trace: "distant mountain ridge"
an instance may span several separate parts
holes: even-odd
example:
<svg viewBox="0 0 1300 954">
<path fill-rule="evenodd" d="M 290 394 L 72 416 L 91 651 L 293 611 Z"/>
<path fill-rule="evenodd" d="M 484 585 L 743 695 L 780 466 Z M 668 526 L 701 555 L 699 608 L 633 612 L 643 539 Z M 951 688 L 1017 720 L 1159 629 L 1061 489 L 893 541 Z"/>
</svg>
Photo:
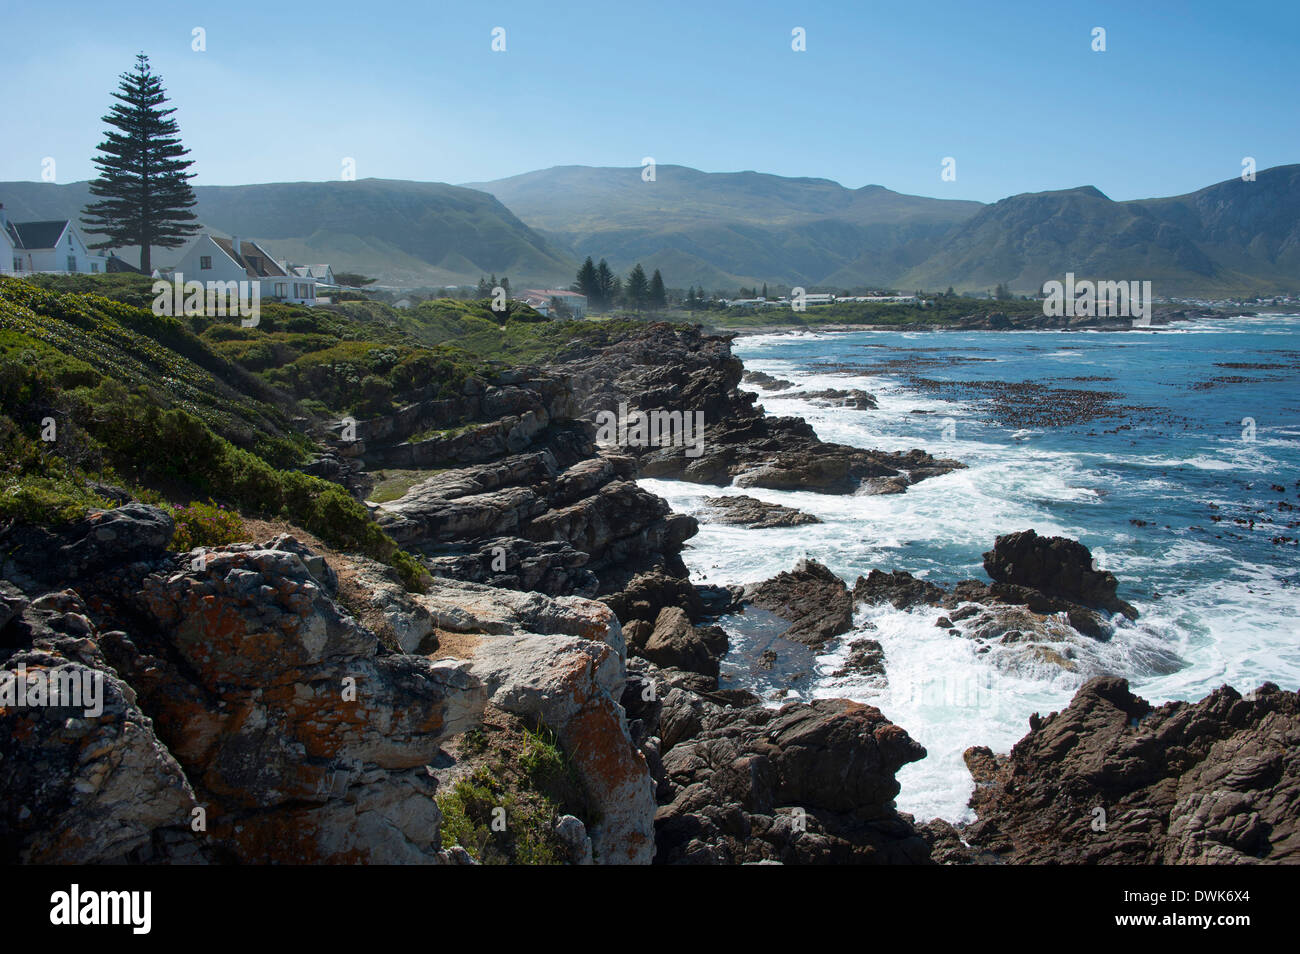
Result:
<svg viewBox="0 0 1300 954">
<path fill-rule="evenodd" d="M 902 287 L 980 289 L 1006 281 L 1015 291 L 1040 291 L 1043 282 L 1073 270 L 1078 277 L 1151 280 L 1157 295 L 1265 294 L 1300 290 L 1300 164 L 1259 171 L 1254 182 L 1231 179 L 1179 197 L 1114 202 L 1092 186 L 1060 191 L 1016 195 L 988 206 L 944 237 L 936 253 L 900 278 Z"/>
<path fill-rule="evenodd" d="M 1092 186 L 1018 195 L 990 204 L 904 195 L 873 184 L 853 191 L 826 179 L 793 179 L 754 173 L 705 173 L 684 167 L 659 165 L 653 182 L 643 182 L 640 168 L 559 167 L 469 186 L 492 193 L 525 221 L 579 257 L 604 255 L 620 270 L 635 261 L 662 269 L 672 284 L 724 288 L 770 282 L 820 287 L 885 286 L 982 292 L 1003 281 L 1020 293 L 1040 292 L 1043 282 L 1072 270 L 1080 277 L 1151 279 L 1159 295 L 1260 294 L 1300 290 L 1300 164 L 1259 171 L 1254 183 L 1231 179 L 1179 197 L 1114 202 Z"/>
<path fill-rule="evenodd" d="M 943 234 L 984 207 L 977 202 L 904 195 L 873 184 L 854 190 L 827 179 L 784 177 L 754 172 L 708 173 L 678 165 L 658 165 L 653 182 L 643 180 L 641 168 L 554 167 L 496 181 L 466 184 L 494 195 L 527 222 L 578 257 L 605 257 L 621 272 L 640 260 L 647 268 L 660 267 L 673 286 L 701 285 L 712 289 L 767 282 L 851 285 L 891 282 L 930 256 Z"/>
<path fill-rule="evenodd" d="M 481 275 L 508 275 L 515 286 L 567 287 L 583 257 L 605 258 L 621 273 L 639 261 L 647 270 L 660 269 L 670 287 L 727 290 L 770 283 L 820 288 L 884 287 L 983 291 L 1003 282 L 1019 293 L 1037 293 L 1045 281 L 1072 271 L 1080 278 L 1152 280 L 1157 296 L 1273 294 L 1300 291 L 1300 164 L 1261 170 L 1253 183 L 1230 179 L 1182 196 L 1114 202 L 1092 186 L 1012 196 L 992 204 L 899 194 L 876 184 L 852 190 L 826 179 L 784 177 L 754 172 L 710 173 L 675 165 L 659 165 L 653 182 L 643 181 L 641 168 L 564 166 L 467 186 L 391 180 L 196 187 L 200 220 L 214 230 L 264 241 L 275 255 L 303 263 L 324 262 L 404 287 L 474 283 Z M 88 196 L 87 184 L 0 183 L 0 200 L 13 220 L 77 217 Z M 168 265 L 180 252 L 158 249 L 155 261 Z"/>
</svg>

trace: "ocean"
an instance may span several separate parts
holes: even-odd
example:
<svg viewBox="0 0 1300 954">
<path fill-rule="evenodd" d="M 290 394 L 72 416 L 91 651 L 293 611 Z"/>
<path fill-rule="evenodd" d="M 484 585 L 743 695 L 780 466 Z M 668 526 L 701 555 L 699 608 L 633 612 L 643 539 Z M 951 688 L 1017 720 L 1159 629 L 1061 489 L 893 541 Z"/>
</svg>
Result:
<svg viewBox="0 0 1300 954">
<path fill-rule="evenodd" d="M 899 809 L 925 819 L 969 820 L 972 783 L 961 755 L 972 744 L 1005 751 L 1027 733 L 1029 715 L 1062 709 L 1085 680 L 1097 674 L 1122 675 L 1148 701 L 1197 700 L 1225 682 L 1245 693 L 1270 680 L 1289 690 L 1300 686 L 1300 315 L 1207 320 L 1122 332 L 1071 331 L 871 332 L 766 334 L 737 338 L 732 348 L 749 370 L 766 372 L 796 385 L 783 391 L 756 391 L 769 414 L 803 416 L 823 440 L 892 451 L 918 447 L 968 466 L 893 495 L 857 496 L 714 487 L 664 480 L 639 481 L 681 512 L 701 514 L 705 497 L 741 493 L 815 514 L 822 524 L 755 531 L 703 522 L 683 555 L 697 583 L 741 584 L 765 580 L 807 556 L 827 565 L 849 583 L 872 569 L 903 570 L 944 585 L 971 578 L 985 580 L 981 557 L 998 535 L 1028 528 L 1080 540 L 1119 581 L 1119 594 L 1141 612 L 1105 643 L 1076 634 L 1063 645 L 1066 664 L 1037 657 L 1014 645 L 984 647 L 959 632 L 936 627 L 939 608 L 859 607 L 854 630 L 821 653 L 773 641 L 774 623 L 755 613 L 723 620 L 733 644 L 723 664 L 724 685 L 751 688 L 772 705 L 796 699 L 846 697 L 875 705 L 928 748 L 928 757 L 900 771 Z M 884 649 L 886 676 L 836 675 L 854 638 L 875 638 Z M 824 407 L 789 393 L 829 388 L 867 390 L 879 400 L 874 410 Z M 780 664 L 766 670 L 754 662 L 766 648 L 779 648 Z"/>
</svg>

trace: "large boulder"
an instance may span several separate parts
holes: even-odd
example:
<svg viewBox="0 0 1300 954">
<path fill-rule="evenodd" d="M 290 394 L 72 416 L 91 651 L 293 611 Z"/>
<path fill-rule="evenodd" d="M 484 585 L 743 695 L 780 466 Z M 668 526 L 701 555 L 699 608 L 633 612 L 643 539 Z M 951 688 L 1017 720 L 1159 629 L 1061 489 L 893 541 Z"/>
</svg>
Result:
<svg viewBox="0 0 1300 954">
<path fill-rule="evenodd" d="M 718 627 L 695 628 L 684 611 L 676 607 L 665 607 L 660 612 L 645 644 L 638 654 L 659 666 L 690 671 L 716 679 L 719 674 L 719 661 L 729 648 L 726 633 Z"/>
<path fill-rule="evenodd" d="M 899 787 L 894 774 L 904 765 L 924 757 L 926 750 L 874 708 L 840 699 L 788 704 L 776 711 L 759 706 L 720 707 L 675 688 L 665 700 L 660 720 L 666 788 L 656 819 L 660 863 L 735 863 L 773 861 L 789 863 L 927 863 L 929 846 L 893 806 Z"/>
<path fill-rule="evenodd" d="M 1064 537 L 1041 537 L 1032 529 L 997 537 L 993 550 L 984 553 L 984 570 L 995 583 L 1028 588 L 1052 596 L 1136 618 L 1136 609 L 1116 596 L 1118 581 L 1112 572 L 1094 569 L 1092 554 L 1086 546 Z"/>
<path fill-rule="evenodd" d="M 431 862 L 439 859 L 439 817 L 426 767 L 439 753 L 439 742 L 471 726 L 485 704 L 487 692 L 458 662 L 382 652 L 376 637 L 339 609 L 297 553 L 240 546 L 210 550 L 199 568 L 183 557 L 169 571 L 150 574 L 135 598 L 137 617 L 146 624 L 139 632 L 108 634 L 100 641 L 111 664 L 137 691 L 141 707 L 152 715 L 158 736 L 182 766 L 206 812 L 209 851 L 242 862 Z"/>
<path fill-rule="evenodd" d="M 436 580 L 428 593 L 418 598 L 430 611 L 440 629 L 461 634 L 459 654 L 470 674 L 486 688 L 491 704 L 532 724 L 540 723 L 554 731 L 600 817 L 587 828 L 599 863 L 649 863 L 653 856 L 654 787 L 645 755 L 634 745 L 621 704 L 626 680 L 626 650 L 621 626 L 613 611 L 601 603 L 574 597 L 551 598 L 540 594 L 504 591 L 457 581 Z"/>
</svg>

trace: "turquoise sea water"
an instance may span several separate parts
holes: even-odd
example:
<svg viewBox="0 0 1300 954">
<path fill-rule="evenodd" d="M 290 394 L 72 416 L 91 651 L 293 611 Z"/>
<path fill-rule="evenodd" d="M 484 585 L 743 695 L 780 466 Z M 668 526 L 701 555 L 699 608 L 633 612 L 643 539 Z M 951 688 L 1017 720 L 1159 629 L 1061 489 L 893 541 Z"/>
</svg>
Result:
<svg viewBox="0 0 1300 954">
<path fill-rule="evenodd" d="M 754 336 L 737 339 L 733 348 L 747 366 L 793 382 L 795 388 L 759 394 L 768 413 L 802 415 L 825 440 L 885 449 L 920 448 L 962 461 L 968 468 L 922 482 L 901 495 L 841 497 L 814 493 L 726 489 L 814 512 L 824 523 L 791 529 L 747 530 L 705 524 L 685 555 L 697 580 L 742 584 L 767 578 L 806 555 L 827 564 L 849 582 L 873 568 L 906 570 L 944 584 L 983 576 L 982 554 L 999 534 L 1027 528 L 1080 539 L 1120 581 L 1120 594 L 1142 613 L 1105 644 L 1082 637 L 1068 641 L 1069 668 L 1027 655 L 1021 646 L 981 650 L 973 639 L 934 626 L 940 610 L 860 609 L 857 630 L 820 657 L 795 658 L 769 676 L 747 664 L 755 648 L 739 628 L 723 674 L 766 693 L 769 699 L 847 695 L 876 705 L 928 747 L 928 758 L 901 771 L 899 807 L 923 817 L 965 818 L 971 784 L 960 754 L 975 743 L 1005 750 L 1026 733 L 1029 714 L 1062 708 L 1085 678 L 1102 673 L 1122 674 L 1151 702 L 1198 699 L 1225 682 L 1245 693 L 1267 680 L 1300 689 L 1300 315 L 1215 320 L 1126 332 L 866 332 Z M 885 649 L 887 679 L 835 676 L 852 638 L 876 638 Z M 796 391 L 857 387 L 877 395 L 876 410 L 818 407 Z M 671 481 L 642 481 L 680 511 L 696 513 L 717 489 Z M 791 683 L 792 667 L 808 673 Z"/>
</svg>

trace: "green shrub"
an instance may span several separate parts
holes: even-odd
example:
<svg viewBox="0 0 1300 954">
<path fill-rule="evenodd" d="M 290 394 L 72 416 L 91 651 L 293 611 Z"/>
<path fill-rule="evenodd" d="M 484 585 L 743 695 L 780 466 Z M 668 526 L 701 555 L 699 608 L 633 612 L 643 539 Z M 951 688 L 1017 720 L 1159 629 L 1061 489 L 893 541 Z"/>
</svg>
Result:
<svg viewBox="0 0 1300 954">
<path fill-rule="evenodd" d="M 486 766 L 480 766 L 471 777 L 457 781 L 449 792 L 436 797 L 442 817 L 441 837 L 444 848 L 459 844 L 475 859 L 485 864 L 553 865 L 562 863 L 554 831 L 554 813 L 549 804 L 540 799 L 521 797 L 519 793 L 510 791 Z M 495 830 L 493 824 L 498 817 L 504 817 L 504 830 Z"/>
<path fill-rule="evenodd" d="M 199 547 L 215 547 L 244 540 L 244 522 L 239 513 L 210 500 L 206 503 L 193 501 L 187 506 L 169 507 L 176 525 L 171 545 L 172 550 L 184 552 Z"/>
</svg>

